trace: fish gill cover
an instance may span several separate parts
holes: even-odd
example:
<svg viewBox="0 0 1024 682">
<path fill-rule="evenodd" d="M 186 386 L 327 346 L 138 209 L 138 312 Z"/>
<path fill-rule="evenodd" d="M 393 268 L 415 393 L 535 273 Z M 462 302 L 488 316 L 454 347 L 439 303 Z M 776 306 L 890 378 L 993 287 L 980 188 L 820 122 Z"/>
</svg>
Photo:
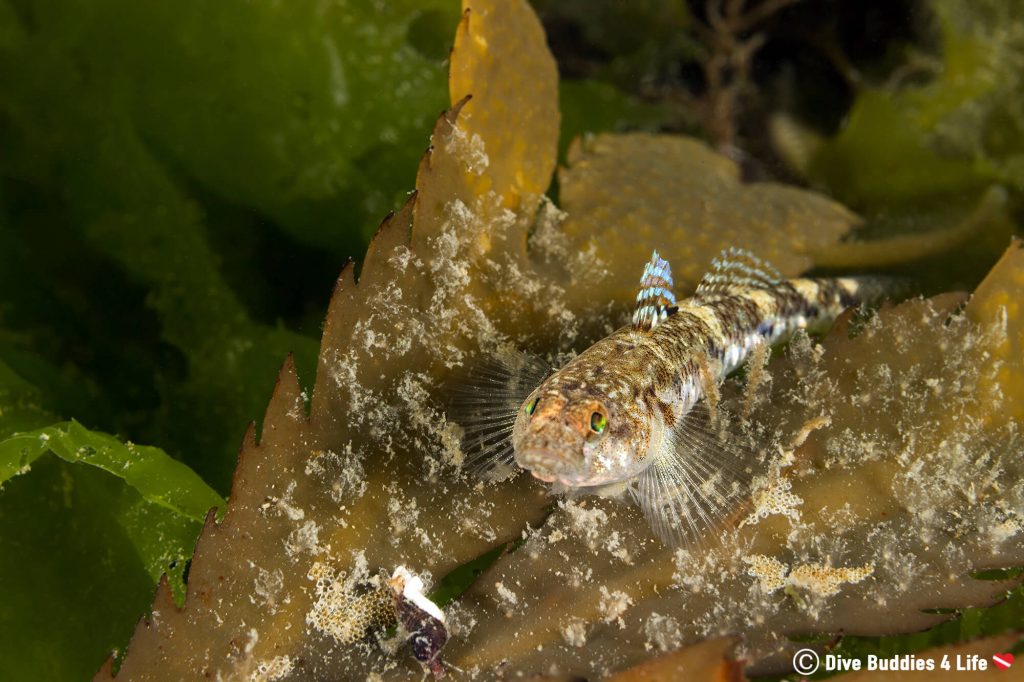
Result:
<svg viewBox="0 0 1024 682">
<path fill-rule="evenodd" d="M 402 565 L 433 586 L 460 565 L 517 540 L 468 591 L 444 608 L 451 637 L 444 654 L 452 675 L 487 679 L 499 674 L 667 676 L 681 664 L 708 674 L 739 673 L 738 658 L 754 673 L 784 671 L 798 637 L 914 632 L 949 619 L 949 610 L 1002 600 L 1013 581 L 972 579 L 978 570 L 1016 567 L 1024 563 L 1022 449 L 1017 427 L 1024 413 L 1024 329 L 1017 300 L 1024 275 L 1024 250 L 1015 242 L 970 299 L 948 294 L 886 308 L 865 322 L 839 324 L 819 345 L 801 337 L 770 363 L 756 390 L 731 382 L 723 388 L 722 410 L 742 417 L 742 429 L 772 452 L 772 465 L 756 486 L 752 506 L 710 551 L 665 548 L 653 535 L 637 509 L 618 501 L 590 497 L 552 500 L 544 486 L 522 475 L 505 483 L 482 483 L 460 471 L 459 426 L 447 420 L 439 398 L 443 382 L 481 353 L 516 347 L 564 357 L 625 319 L 633 281 L 656 233 L 681 291 L 690 291 L 714 254 L 739 242 L 792 277 L 819 264 L 852 263 L 895 251 L 904 262 L 926 251 L 936 234 L 875 243 L 843 240 L 862 223 L 856 214 L 820 194 L 772 183 L 741 183 L 735 163 L 696 140 L 669 135 L 600 135 L 575 142 L 559 175 L 560 208 L 544 197 L 556 165 L 559 122 L 557 73 L 539 22 L 525 2 L 467 1 L 457 29 L 449 74 L 450 109 L 438 119 L 408 202 L 379 226 L 357 278 L 351 265 L 339 277 L 325 319 L 312 396 L 307 400 L 291 357 L 282 367 L 258 435 L 249 427 L 220 520 L 210 512 L 197 543 L 180 606 L 166 577 L 123 656 L 108 661 L 96 679 L 405 679 L 421 670 L 389 630 L 394 620 L 386 577 Z M 1003 196 L 997 187 L 984 194 L 975 213 L 938 231 L 962 239 L 963 226 L 1004 226 Z M 76 424 L 37 434 L 28 455 L 18 449 L 4 475 L 19 473 L 43 452 L 39 438 L 86 438 Z M 12 382 L 19 398 L 11 403 L 31 407 L 31 388 Z M 170 505 L 187 516 L 192 503 Z M 50 448 L 68 460 L 65 446 Z"/>
</svg>

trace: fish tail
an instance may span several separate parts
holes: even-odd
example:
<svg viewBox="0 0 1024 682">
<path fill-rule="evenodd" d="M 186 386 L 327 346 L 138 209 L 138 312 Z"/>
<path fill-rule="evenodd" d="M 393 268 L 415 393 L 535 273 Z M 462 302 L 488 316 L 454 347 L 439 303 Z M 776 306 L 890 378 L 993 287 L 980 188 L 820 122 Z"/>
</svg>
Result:
<svg viewBox="0 0 1024 682">
<path fill-rule="evenodd" d="M 801 300 L 796 313 L 806 320 L 809 326 L 816 330 L 824 329 L 845 310 L 859 306 L 876 307 L 886 300 L 904 298 L 913 292 L 909 281 L 896 278 L 880 276 L 859 276 L 855 277 L 823 278 L 810 278 L 790 280 L 789 283 L 799 296 Z"/>
</svg>

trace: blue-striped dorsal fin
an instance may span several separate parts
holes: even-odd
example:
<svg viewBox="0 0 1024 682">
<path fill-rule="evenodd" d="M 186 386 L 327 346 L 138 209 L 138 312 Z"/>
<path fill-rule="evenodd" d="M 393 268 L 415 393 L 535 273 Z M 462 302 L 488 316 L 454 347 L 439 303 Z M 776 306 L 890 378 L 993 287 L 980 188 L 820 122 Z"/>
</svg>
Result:
<svg viewBox="0 0 1024 682">
<path fill-rule="evenodd" d="M 748 251 L 733 247 L 721 251 L 720 255 L 712 260 L 711 268 L 703 277 L 696 290 L 696 294 L 723 294 L 745 289 L 771 289 L 777 287 L 782 279 L 781 274 L 772 266 Z"/>
<path fill-rule="evenodd" d="M 641 330 L 651 330 L 659 323 L 676 312 L 676 300 L 672 291 L 673 283 L 669 263 L 663 259 L 654 250 L 651 260 L 645 265 L 636 300 L 636 304 L 632 320 L 634 328 Z"/>
</svg>

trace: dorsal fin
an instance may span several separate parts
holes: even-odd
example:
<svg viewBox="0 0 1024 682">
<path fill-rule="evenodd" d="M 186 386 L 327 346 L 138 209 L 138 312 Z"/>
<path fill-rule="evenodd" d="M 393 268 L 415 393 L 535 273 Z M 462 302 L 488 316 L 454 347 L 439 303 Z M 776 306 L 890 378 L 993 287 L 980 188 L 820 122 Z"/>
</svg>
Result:
<svg viewBox="0 0 1024 682">
<path fill-rule="evenodd" d="M 654 250 L 651 260 L 645 265 L 636 300 L 636 304 L 633 316 L 633 326 L 639 330 L 651 330 L 660 322 L 676 311 L 676 300 L 672 291 L 673 283 L 669 263 L 663 259 Z"/>
<path fill-rule="evenodd" d="M 738 289 L 770 289 L 776 287 L 782 279 L 781 274 L 772 266 L 746 250 L 731 247 L 722 251 L 720 255 L 712 260 L 711 268 L 703 277 L 696 290 L 696 294 L 717 294 L 730 293 Z"/>
</svg>

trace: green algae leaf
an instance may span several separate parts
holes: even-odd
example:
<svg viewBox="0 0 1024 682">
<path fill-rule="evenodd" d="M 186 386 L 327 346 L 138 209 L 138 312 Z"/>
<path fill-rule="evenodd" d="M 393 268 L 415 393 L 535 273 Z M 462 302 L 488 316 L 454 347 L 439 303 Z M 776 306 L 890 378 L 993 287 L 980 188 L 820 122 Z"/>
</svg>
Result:
<svg viewBox="0 0 1024 682">
<path fill-rule="evenodd" d="M 293 237 L 342 259 L 348 256 L 337 237 L 339 216 L 350 216 L 356 226 L 372 226 L 378 217 L 394 207 L 395 197 L 411 183 L 422 140 L 445 103 L 445 61 L 450 43 L 450 28 L 458 19 L 458 3 L 452 0 L 400 0 L 383 3 L 361 0 L 327 3 L 230 1 L 213 3 L 197 0 L 158 5 L 109 0 L 97 11 L 94 29 L 98 38 L 117 35 L 124 75 L 138 88 L 129 104 L 142 132 L 189 174 L 228 202 L 249 206 L 275 219 Z M 210 112 L 226 112 L 226 119 Z"/>
<path fill-rule="evenodd" d="M 842 269 L 902 266 L 901 274 L 920 280 L 923 290 L 932 292 L 975 286 L 1012 232 L 1011 215 L 1024 184 L 1024 158 L 1020 144 L 1024 115 L 1019 96 L 1024 55 L 1024 31 L 1020 30 L 1021 4 L 942 0 L 917 6 L 922 19 L 934 20 L 941 34 L 941 61 L 913 57 L 906 67 L 909 79 L 861 88 L 840 130 L 827 140 L 785 123 L 775 137 L 779 148 L 810 183 L 864 215 L 865 226 L 858 236 L 822 254 L 821 266 Z M 994 211 L 992 198 L 1001 194 L 1005 207 Z"/>
<path fill-rule="evenodd" d="M 154 584 L 172 563 L 176 563 L 172 586 L 181 594 L 184 563 L 190 555 L 192 542 L 211 509 L 225 507 L 225 501 L 186 465 L 172 458 L 159 448 L 123 442 L 114 436 L 86 428 L 76 421 L 53 423 L 53 416 L 42 407 L 41 392 L 0 361 L 0 508 L 9 506 L 5 493 L 14 478 L 33 478 L 31 473 L 45 454 L 52 454 L 72 466 L 65 470 L 76 475 L 84 468 L 94 468 L 115 479 L 114 489 L 126 488 L 118 496 L 127 502 L 120 507 L 120 521 L 129 534 Z M 29 431 L 23 428 L 44 421 L 52 423 Z M 119 505 L 112 500 L 107 513 L 115 513 Z M 105 505 L 101 498 L 93 504 Z M 36 532 L 45 527 L 35 526 Z"/>
<path fill-rule="evenodd" d="M 214 507 L 223 508 L 225 502 L 190 469 L 158 448 L 125 443 L 112 436 L 87 429 L 74 420 L 27 432 L 16 433 L 0 441 L 0 485 L 46 453 L 51 452 L 67 462 L 94 466 L 122 479 L 147 501 L 165 508 L 195 522 L 203 522 L 209 510 Z"/>
<path fill-rule="evenodd" d="M 83 232 L 90 243 L 152 291 L 147 303 L 161 318 L 161 337 L 186 356 L 188 375 L 175 381 L 160 376 L 163 405 L 161 433 L 166 433 L 188 464 L 219 490 L 227 491 L 236 455 L 240 426 L 255 418 L 262 406 L 259 398 L 272 388 L 274 373 L 282 357 L 293 352 L 301 368 L 313 367 L 317 344 L 312 338 L 281 326 L 255 321 L 222 274 L 204 217 L 131 128 L 112 128 L 104 136 L 118 140 L 116 153 L 109 153 L 97 138 L 89 167 L 81 169 L 82 205 L 100 189 L 93 183 L 103 181 L 106 204 L 87 214 Z M 136 170 L 130 177 L 116 171 L 127 159 Z"/>
<path fill-rule="evenodd" d="M 11 39 L 0 47 L 16 47 L 26 73 L 44 71 L 49 88 L 59 93 L 85 85 L 112 99 L 113 114 L 126 114 L 169 165 L 227 204 L 247 207 L 273 219 L 293 237 L 344 259 L 349 243 L 336 237 L 339 216 L 350 216 L 357 230 L 392 208 L 397 194 L 411 183 L 420 145 L 445 101 L 445 67 L 451 27 L 458 19 L 458 3 L 451 0 L 402 0 L 383 4 L 362 0 L 329 3 L 228 1 L 213 3 L 194 0 L 163 5 L 114 0 L 82 4 L 65 0 L 14 8 Z M 49 96 L 12 77 L 17 88 L 39 103 Z M 51 71 L 55 57 L 69 56 L 76 68 L 69 71 Z M 74 131 L 57 129 L 50 140 L 74 136 Z M 16 117 L 27 112 L 15 104 Z"/>
<path fill-rule="evenodd" d="M 83 91 L 73 107 L 53 106 L 58 129 L 78 131 L 62 164 L 65 210 L 75 216 L 78 233 L 59 242 L 82 248 L 87 266 L 81 274 L 84 283 L 74 282 L 57 294 L 76 303 L 80 293 L 95 277 L 95 272 L 116 263 L 125 278 L 149 291 L 144 312 L 157 313 L 160 339 L 185 358 L 186 372 L 175 372 L 176 361 L 168 362 L 166 347 L 157 349 L 155 358 L 146 358 L 150 381 L 162 407 L 147 419 L 151 432 L 217 488 L 226 492 L 236 456 L 240 427 L 259 413 L 261 396 L 271 389 L 273 373 L 284 355 L 293 351 L 303 366 L 311 366 L 316 353 L 316 341 L 278 325 L 256 322 L 225 280 L 202 211 L 155 157 L 126 117 L 100 116 L 110 108 L 102 93 Z M 77 311 L 87 332 L 96 331 L 97 354 L 120 371 L 122 360 L 134 361 L 131 345 L 123 356 L 108 350 L 120 341 L 110 337 L 103 323 L 97 324 L 88 313 Z M 106 393 L 117 396 L 134 388 L 129 382 L 108 387 Z M 118 309 L 122 304 L 108 292 L 107 309 Z"/>
<path fill-rule="evenodd" d="M 184 574 L 197 536 L 211 507 L 223 508 L 225 502 L 192 471 L 157 448 L 124 443 L 110 435 L 92 431 L 73 421 L 22 431 L 26 427 L 53 421 L 41 392 L 0 361 L 0 584 L 19 587 L 7 590 L 0 606 L 0 676 L 4 679 L 80 679 L 90 674 L 111 650 L 126 644 L 132 623 L 151 596 L 155 584 L 166 574 L 169 586 L 180 599 L 184 594 Z"/>
<path fill-rule="evenodd" d="M 940 0 L 930 4 L 940 24 L 942 36 L 942 64 L 930 81 L 883 89 L 864 89 L 859 95 L 839 135 L 823 143 L 810 160 L 807 175 L 854 208 L 874 213 L 899 208 L 927 209 L 931 201 L 948 207 L 951 203 L 972 201 L 987 187 L 995 182 L 1019 189 L 1024 185 L 1024 152 L 1019 139 L 1024 126 L 1024 108 L 1020 103 L 1021 66 L 1024 61 L 1024 32 L 1021 28 L 1022 7 L 1017 3 Z"/>
<path fill-rule="evenodd" d="M 154 559 L 136 540 L 163 531 L 167 562 L 159 569 L 171 571 L 170 564 L 176 560 L 177 582 L 201 525 L 187 520 L 184 526 L 161 528 L 161 518 L 177 516 L 143 501 L 137 493 L 121 481 L 97 469 L 67 463 L 56 457 L 44 457 L 35 463 L 30 473 L 7 482 L 0 494 L 0 580 L 6 587 L 0 605 L 0 676 L 4 679 L 86 680 L 112 649 L 123 647 L 131 633 L 132 626 L 151 598 L 156 580 L 150 569 Z"/>
<path fill-rule="evenodd" d="M 924 205 L 960 193 L 975 197 L 990 181 L 979 173 L 969 159 L 943 157 L 929 146 L 927 137 L 890 94 L 877 91 L 865 91 L 858 98 L 841 133 L 822 148 L 815 158 L 810 171 L 811 177 L 823 182 L 831 192 L 851 206 L 864 207 L 880 207 L 911 203 Z"/>
</svg>

